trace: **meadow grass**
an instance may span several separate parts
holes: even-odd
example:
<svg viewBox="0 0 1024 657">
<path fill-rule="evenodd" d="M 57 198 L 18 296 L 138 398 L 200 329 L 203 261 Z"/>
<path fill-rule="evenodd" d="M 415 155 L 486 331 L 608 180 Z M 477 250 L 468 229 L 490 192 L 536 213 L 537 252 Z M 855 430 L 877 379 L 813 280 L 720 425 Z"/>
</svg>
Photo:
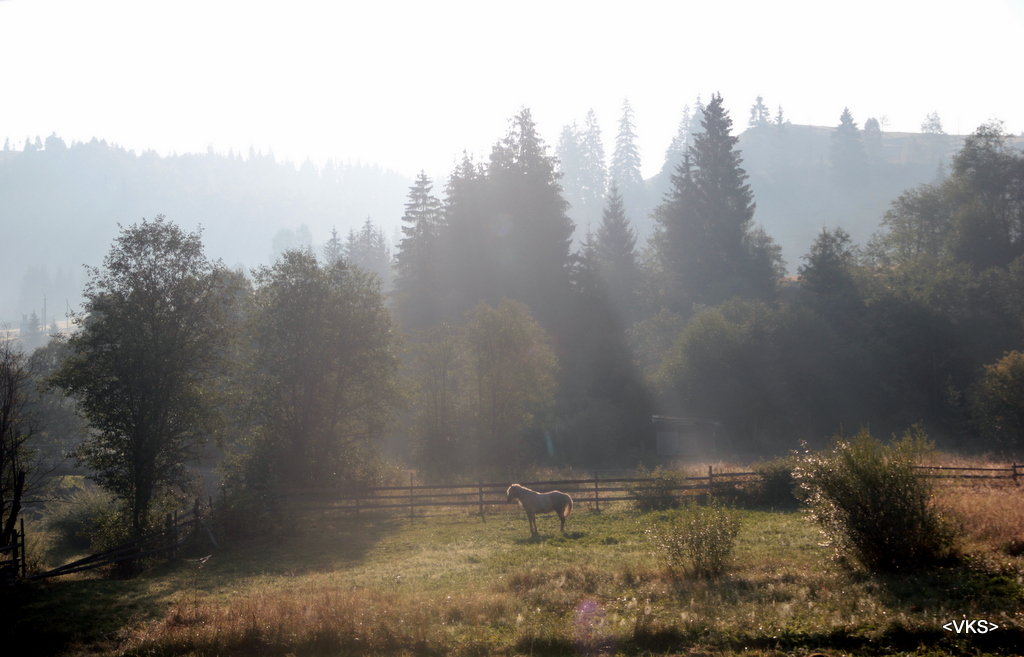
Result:
<svg viewBox="0 0 1024 657">
<path fill-rule="evenodd" d="M 561 536 L 554 516 L 540 516 L 541 540 L 530 540 L 524 515 L 513 507 L 496 507 L 484 522 L 468 513 L 408 520 L 397 516 L 312 516 L 294 519 L 280 534 L 223 546 L 202 562 L 209 547 L 199 543 L 188 557 L 127 581 L 82 578 L 50 583 L 23 592 L 21 635 L 38 636 L 38 654 L 142 655 L 484 655 L 641 654 L 700 655 L 913 654 L 917 655 L 1016 654 L 1024 641 L 1024 606 L 1021 599 L 1022 558 L 999 550 L 1013 530 L 995 521 L 1019 489 L 945 488 L 936 503 L 991 510 L 966 525 L 965 551 L 985 556 L 928 572 L 871 577 L 832 561 L 818 530 L 802 512 L 738 511 L 741 523 L 732 568 L 715 580 L 674 576 L 645 531 L 668 522 L 677 511 L 640 513 L 621 503 L 598 514 L 579 506 Z M 986 635 L 953 635 L 940 629 L 944 622 L 964 618 L 986 618 L 1002 628 Z"/>
</svg>

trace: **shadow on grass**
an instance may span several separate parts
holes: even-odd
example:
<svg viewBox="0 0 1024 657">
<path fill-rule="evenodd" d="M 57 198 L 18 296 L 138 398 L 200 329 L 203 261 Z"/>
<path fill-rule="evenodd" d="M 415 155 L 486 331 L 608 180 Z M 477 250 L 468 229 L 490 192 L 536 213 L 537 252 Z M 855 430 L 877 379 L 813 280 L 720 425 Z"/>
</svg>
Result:
<svg viewBox="0 0 1024 657">
<path fill-rule="evenodd" d="M 583 532 L 575 531 L 577 532 L 568 532 L 564 534 L 559 534 L 549 535 L 543 534 L 536 536 L 514 539 L 514 543 L 520 545 L 544 543 L 560 543 L 575 540 L 579 540 L 584 538 L 588 535 Z"/>
<path fill-rule="evenodd" d="M 837 650 L 849 655 L 878 656 L 896 654 L 958 655 L 963 654 L 1008 655 L 1017 654 L 1015 647 L 1024 644 L 1024 631 L 1014 627 L 1001 637 L 994 634 L 958 637 L 937 629 L 912 630 L 895 623 L 883 631 L 874 635 L 852 634 L 839 630 L 820 632 L 791 631 L 769 636 L 750 633 L 739 630 L 733 633 L 718 633 L 699 628 L 684 629 L 670 628 L 640 628 L 617 646 L 622 654 L 666 654 L 687 653 L 702 654 L 704 650 L 743 651 L 783 651 L 796 654 L 832 654 Z M 566 638 L 545 636 L 522 636 L 513 647 L 519 653 L 552 657 L 579 653 L 580 645 Z"/>
<path fill-rule="evenodd" d="M 359 562 L 385 536 L 398 528 L 401 523 L 390 517 L 365 515 L 358 518 L 345 517 L 322 519 L 268 535 L 237 539 L 219 537 L 220 547 L 214 548 L 203 535 L 184 550 L 179 560 L 154 566 L 134 579 L 105 579 L 96 576 L 86 579 L 56 578 L 21 586 L 0 597 L 0 640 L 5 645 L 19 645 L 19 656 L 31 657 L 82 651 L 113 650 L 117 645 L 118 634 L 126 628 L 161 618 L 175 595 L 192 589 L 210 591 L 228 586 L 240 579 L 258 575 L 295 574 L 332 570 Z"/>
<path fill-rule="evenodd" d="M 76 646 L 114 648 L 119 630 L 125 627 L 161 617 L 165 606 L 163 594 L 153 589 L 149 577 L 134 580 L 58 579 L 18 587 L 2 598 L 0 613 L 5 620 L 0 631 L 0 641 L 9 646 L 19 645 L 17 655 L 28 657 L 60 654 Z"/>
<path fill-rule="evenodd" d="M 315 522 L 297 523 L 276 533 L 226 541 L 226 545 L 216 551 L 205 568 L 203 584 L 211 587 L 222 586 L 237 578 L 255 575 L 294 575 L 331 571 L 358 563 L 382 538 L 401 528 L 401 521 L 393 516 L 364 514 L 357 517 L 345 516 L 318 518 Z"/>
<path fill-rule="evenodd" d="M 899 574 L 876 575 L 869 580 L 879 585 L 882 602 L 891 609 L 939 612 L 955 609 L 963 614 L 1007 611 L 1024 608 L 1024 589 L 1014 576 L 989 571 L 983 565 L 966 561 L 947 564 L 930 569 Z"/>
</svg>

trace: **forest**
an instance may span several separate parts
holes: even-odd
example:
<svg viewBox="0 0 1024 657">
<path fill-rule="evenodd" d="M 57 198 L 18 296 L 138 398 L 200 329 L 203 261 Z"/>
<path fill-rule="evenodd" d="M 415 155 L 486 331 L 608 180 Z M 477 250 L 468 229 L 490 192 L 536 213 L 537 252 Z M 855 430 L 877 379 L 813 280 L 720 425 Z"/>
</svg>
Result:
<svg viewBox="0 0 1024 657">
<path fill-rule="evenodd" d="M 282 237 L 273 262 L 248 270 L 209 257 L 201 230 L 188 232 L 168 214 L 121 225 L 105 257 L 87 267 L 80 310 L 68 313 L 73 325 L 46 342 L 38 322 L 3 344 L 3 478 L 5 513 L 26 487 L 24 471 L 86 474 L 120 501 L 124 531 L 141 534 L 167 499 L 191 495 L 213 480 L 226 508 L 263 510 L 276 491 L 291 486 L 353 487 L 381 481 L 396 468 L 412 468 L 429 481 L 517 478 L 535 468 L 629 468 L 660 463 L 652 416 L 699 419 L 715 428 L 713 455 L 752 459 L 779 455 L 867 427 L 881 436 L 917 425 L 945 447 L 980 453 L 1018 453 L 1024 436 L 1024 156 L 998 122 L 984 124 L 963 140 L 931 181 L 893 192 L 876 231 L 860 242 L 835 217 L 825 216 L 808 250 L 787 267 L 782 248 L 760 217 L 736 128 L 718 94 L 686 115 L 657 180 L 643 181 L 627 102 L 609 166 L 591 116 L 583 129 L 568 125 L 552 154 L 527 108 L 515 114 L 485 160 L 466 156 L 442 182 L 422 172 L 408 189 L 395 245 L 371 219 L 315 248 L 311 240 Z M 833 198 L 871 206 L 902 170 L 884 158 L 879 122 L 871 118 L 861 130 L 847 109 L 828 135 L 827 165 L 820 174 L 835 191 Z M 780 109 L 773 119 L 759 97 L 744 135 L 755 151 L 790 129 Z M 952 142 L 933 118 L 927 143 L 944 153 Z M 778 177 L 798 182 L 780 155 Z"/>
</svg>

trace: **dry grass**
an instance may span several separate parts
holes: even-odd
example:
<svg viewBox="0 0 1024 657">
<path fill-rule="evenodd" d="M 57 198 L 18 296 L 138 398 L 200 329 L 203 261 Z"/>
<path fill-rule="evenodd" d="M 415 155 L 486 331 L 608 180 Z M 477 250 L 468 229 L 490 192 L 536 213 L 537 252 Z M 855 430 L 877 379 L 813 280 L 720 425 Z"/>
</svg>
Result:
<svg viewBox="0 0 1024 657">
<path fill-rule="evenodd" d="M 515 617 L 508 598 L 492 592 L 443 596 L 323 587 L 305 591 L 281 591 L 270 587 L 250 591 L 226 601 L 182 599 L 173 604 L 163 619 L 135 629 L 122 644 L 123 655 L 187 655 L 390 654 L 484 654 L 496 648 L 504 632 L 484 633 L 480 628 L 513 626 Z"/>
<path fill-rule="evenodd" d="M 851 572 L 831 560 L 817 529 L 802 513 L 742 511 L 733 567 L 716 580 L 680 578 L 668 571 L 644 531 L 670 522 L 675 512 L 637 513 L 625 502 L 597 514 L 581 508 L 569 519 L 568 536 L 561 536 L 551 515 L 539 518 L 542 540 L 530 541 L 523 513 L 510 505 L 481 522 L 470 514 L 411 520 L 394 517 L 317 517 L 295 522 L 296 533 L 220 549 L 201 569 L 192 561 L 128 582 L 69 582 L 60 606 L 34 606 L 40 633 L 50 632 L 55 617 L 67 618 L 71 599 L 79 603 L 80 629 L 51 654 L 168 657 L 172 655 L 212 656 L 441 655 L 725 655 L 755 657 L 824 653 L 834 655 L 912 655 L 1015 654 L 1012 641 L 1024 641 L 1024 608 L 1019 580 L 1024 561 L 999 551 L 1024 528 L 1024 494 L 1012 487 L 939 484 L 936 504 L 962 517 L 969 549 L 1000 557 L 998 572 L 955 566 L 932 573 L 874 578 Z M 999 623 L 1001 630 L 963 645 L 942 632 L 942 623 L 965 616 Z M 117 630 L 91 635 L 86 621 L 131 596 L 135 606 L 125 609 Z"/>
<path fill-rule="evenodd" d="M 953 515 L 961 526 L 968 549 L 991 553 L 1000 552 L 1019 557 L 1024 549 L 1024 492 L 1020 487 L 1004 484 L 961 484 L 947 483 L 937 487 L 936 502 L 939 508 Z"/>
</svg>

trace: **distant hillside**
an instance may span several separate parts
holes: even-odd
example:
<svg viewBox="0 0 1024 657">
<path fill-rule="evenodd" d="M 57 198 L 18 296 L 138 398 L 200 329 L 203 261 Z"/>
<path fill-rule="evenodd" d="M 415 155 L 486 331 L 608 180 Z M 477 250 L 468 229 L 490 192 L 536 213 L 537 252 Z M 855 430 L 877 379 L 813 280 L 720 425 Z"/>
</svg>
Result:
<svg viewBox="0 0 1024 657">
<path fill-rule="evenodd" d="M 410 180 L 379 167 L 359 164 L 331 164 L 319 170 L 308 164 L 298 169 L 291 164 L 278 162 L 271 156 L 252 153 L 247 157 L 201 154 L 161 157 L 153 153 L 138 154 L 97 140 L 66 146 L 59 138 L 51 137 L 42 150 L 0 151 L 0 222 L 4 247 L 0 265 L 0 320 L 15 328 L 24 314 L 42 314 L 43 296 L 48 300 L 47 320 L 64 315 L 66 304 L 77 305 L 84 279 L 82 264 L 99 265 L 117 231 L 117 226 L 162 214 L 191 231 L 201 224 L 208 255 L 222 259 L 229 266 L 253 267 L 272 260 L 276 235 L 278 247 L 307 233 L 295 230 L 306 225 L 315 245 L 326 241 L 333 226 L 343 236 L 370 217 L 390 236 L 399 222 Z M 296 231 L 296 235 L 279 234 L 282 229 Z"/>
<path fill-rule="evenodd" d="M 139 154 L 97 140 L 69 145 L 53 136 L 37 148 L 0 151 L 0 226 L 4 248 L 0 263 L 0 322 L 16 329 L 24 315 L 41 314 L 44 295 L 47 301 L 47 323 L 64 315 L 66 305 L 77 306 L 84 279 L 82 264 L 99 265 L 117 231 L 117 226 L 162 213 L 190 231 L 202 224 L 208 254 L 232 266 L 252 267 L 272 261 L 275 249 L 310 236 L 315 246 L 326 241 L 333 226 L 344 236 L 370 216 L 390 237 L 396 233 L 411 180 L 373 165 L 332 164 L 319 170 L 308 164 L 299 168 L 266 155 L 191 154 L 162 157 L 150 152 Z M 757 204 L 755 218 L 780 244 L 790 272 L 795 272 L 820 228 L 842 226 L 862 245 L 876 230 L 890 202 L 906 189 L 934 180 L 963 142 L 963 136 L 883 133 L 877 149 L 869 149 L 864 175 L 856 181 L 837 176 L 830 162 L 833 128 L 797 125 L 769 126 L 743 131 L 739 144 Z M 643 195 L 629 200 L 628 212 L 644 243 L 653 230 L 652 212 L 669 188 L 668 175 L 660 174 L 646 181 Z M 1019 148 L 1023 139 L 1011 140 Z"/>
</svg>

